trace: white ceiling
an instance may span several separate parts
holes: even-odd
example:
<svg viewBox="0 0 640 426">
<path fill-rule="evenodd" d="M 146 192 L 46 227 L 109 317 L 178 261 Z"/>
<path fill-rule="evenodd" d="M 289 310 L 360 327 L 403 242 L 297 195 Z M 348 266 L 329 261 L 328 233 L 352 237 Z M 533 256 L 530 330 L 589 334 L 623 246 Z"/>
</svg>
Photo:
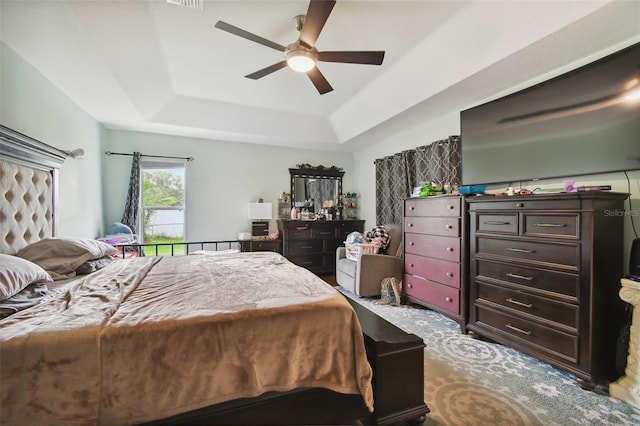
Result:
<svg viewBox="0 0 640 426">
<path fill-rule="evenodd" d="M 408 1 L 338 1 L 315 46 L 320 50 L 386 50 L 383 66 L 319 63 L 319 68 L 335 90 L 320 96 L 306 75 L 283 69 L 256 81 L 243 76 L 282 60 L 283 53 L 214 28 L 219 19 L 285 46 L 297 39 L 292 17 L 306 12 L 308 1 L 229 1 L 205 0 L 203 10 L 167 4 L 164 0 L 120 0 L 68 1 L 0 0 L 1 39 L 106 128 L 136 130 L 213 139 L 322 149 L 353 150 L 448 111 L 465 108 L 560 67 L 590 60 L 640 39 L 640 1 L 452 1 L 448 0 Z"/>
</svg>

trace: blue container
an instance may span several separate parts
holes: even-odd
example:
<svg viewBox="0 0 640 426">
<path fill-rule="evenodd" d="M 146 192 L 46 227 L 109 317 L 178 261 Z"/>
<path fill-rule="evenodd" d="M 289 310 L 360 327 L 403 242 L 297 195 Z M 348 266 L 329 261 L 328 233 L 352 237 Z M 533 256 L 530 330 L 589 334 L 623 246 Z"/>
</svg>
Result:
<svg viewBox="0 0 640 426">
<path fill-rule="evenodd" d="M 459 189 L 459 193 L 463 195 L 482 194 L 484 193 L 486 189 L 486 185 L 468 185 L 466 186 L 460 186 Z"/>
</svg>

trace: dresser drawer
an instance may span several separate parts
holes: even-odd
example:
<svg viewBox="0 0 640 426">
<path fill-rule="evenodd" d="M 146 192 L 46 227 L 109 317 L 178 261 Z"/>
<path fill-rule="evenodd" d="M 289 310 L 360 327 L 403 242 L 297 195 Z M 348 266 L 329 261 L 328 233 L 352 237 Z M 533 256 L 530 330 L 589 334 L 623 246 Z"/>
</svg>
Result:
<svg viewBox="0 0 640 426">
<path fill-rule="evenodd" d="M 311 230 L 311 237 L 315 239 L 337 238 L 337 227 L 329 226 L 331 227 L 321 226 L 314 226 Z"/>
<path fill-rule="evenodd" d="M 321 254 L 315 254 L 311 255 L 298 256 L 298 255 L 287 257 L 291 262 L 299 266 L 310 269 L 317 268 L 324 268 L 325 264 L 325 257 Z"/>
<path fill-rule="evenodd" d="M 579 245 L 575 244 L 561 244 L 541 243 L 528 241 L 486 238 L 481 237 L 477 239 L 476 256 L 500 257 L 529 262 L 554 266 L 572 270 L 579 270 L 580 253 Z"/>
<path fill-rule="evenodd" d="M 479 211 L 484 210 L 488 211 L 503 210 L 512 210 L 516 211 L 521 210 L 576 210 L 581 208 L 581 202 L 579 198 L 563 199 L 548 200 L 514 197 L 504 197 L 502 198 L 492 198 L 492 201 L 486 202 L 475 202 L 473 198 L 469 200 L 469 207 L 470 211 Z"/>
<path fill-rule="evenodd" d="M 516 235 L 518 234 L 518 214 L 498 214 L 478 213 L 476 219 L 476 226 L 477 232 Z"/>
<path fill-rule="evenodd" d="M 476 321 L 481 324 L 499 331 L 513 338 L 525 341 L 534 346 L 536 351 L 541 351 L 573 362 L 577 362 L 579 351 L 579 340 L 577 336 L 534 323 L 529 320 L 508 314 L 501 311 L 476 304 L 474 309 L 476 310 Z"/>
<path fill-rule="evenodd" d="M 404 231 L 410 233 L 416 233 L 456 237 L 460 236 L 460 219 L 452 217 L 405 217 Z"/>
<path fill-rule="evenodd" d="M 500 263 L 486 260 L 477 260 L 476 265 L 475 278 L 496 280 L 520 287 L 526 287 L 527 291 L 538 293 L 542 295 L 553 295 L 564 299 L 569 302 L 578 302 L 580 279 L 578 275 L 574 273 L 563 272 L 534 268 L 521 267 L 517 265 Z"/>
<path fill-rule="evenodd" d="M 407 199 L 405 202 L 405 216 L 460 216 L 461 212 L 461 201 L 460 197 L 452 197 L 441 197 L 419 198 Z"/>
<path fill-rule="evenodd" d="M 292 224 L 288 224 L 284 230 L 284 238 L 287 240 L 295 240 L 293 239 L 304 240 L 312 238 L 312 228 L 307 224 L 300 224 L 299 221 L 297 225 Z"/>
<path fill-rule="evenodd" d="M 404 290 L 406 294 L 422 301 L 435 305 L 455 314 L 460 314 L 460 306 L 459 299 L 460 297 L 459 290 L 410 275 L 405 275 L 404 284 Z"/>
<path fill-rule="evenodd" d="M 460 288 L 460 276 L 461 266 L 459 263 L 451 262 L 410 254 L 406 254 L 405 259 L 405 273 L 414 275 L 456 288 Z"/>
<path fill-rule="evenodd" d="M 312 253 L 322 253 L 324 248 L 323 240 L 310 240 L 308 241 L 292 241 L 287 243 L 287 255 L 295 256 L 300 255 L 304 255 Z"/>
<path fill-rule="evenodd" d="M 578 319 L 578 309 L 577 305 L 560 302 L 517 291 L 503 287 L 480 282 L 476 282 L 478 299 L 484 300 L 516 310 L 528 315 L 536 316 L 539 320 L 555 323 L 554 325 L 568 327 L 568 331 L 573 332 L 577 332 L 579 324 Z"/>
<path fill-rule="evenodd" d="M 579 214 L 557 215 L 523 214 L 523 227 L 522 234 L 527 236 L 546 237 L 554 237 L 552 238 L 565 237 L 575 239 L 579 239 Z"/>
<path fill-rule="evenodd" d="M 461 242 L 459 238 L 407 233 L 405 235 L 405 252 L 429 257 L 433 257 L 454 262 L 460 262 L 461 258 L 460 250 Z"/>
</svg>

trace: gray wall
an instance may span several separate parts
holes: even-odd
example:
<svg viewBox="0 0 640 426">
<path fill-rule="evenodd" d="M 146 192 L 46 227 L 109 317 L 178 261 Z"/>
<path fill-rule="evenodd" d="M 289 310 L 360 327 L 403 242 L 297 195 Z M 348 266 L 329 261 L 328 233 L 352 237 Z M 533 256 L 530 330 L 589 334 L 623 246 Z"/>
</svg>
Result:
<svg viewBox="0 0 640 426">
<path fill-rule="evenodd" d="M 129 153 L 138 151 L 144 154 L 189 157 L 195 157 L 194 161 L 187 163 L 186 178 L 186 219 L 187 223 L 186 238 L 191 241 L 236 239 L 239 232 L 251 232 L 251 223 L 247 216 L 249 203 L 263 197 L 265 202 L 273 202 L 274 218 L 269 226 L 272 231 L 277 229 L 275 221 L 277 199 L 281 192 L 290 192 L 289 168 L 295 168 L 297 164 L 308 163 L 312 165 L 337 166 L 345 170 L 343 185 L 344 191 L 352 191 L 352 179 L 353 157 L 350 153 L 283 148 L 271 146 L 206 140 L 138 132 L 107 130 L 104 143 L 105 151 Z M 126 196 L 131 157 L 102 155 L 105 216 L 105 226 L 120 220 Z"/>
<path fill-rule="evenodd" d="M 84 159 L 67 159 L 59 170 L 58 219 L 58 235 L 94 237 L 102 233 L 103 213 L 101 186 L 101 163 L 100 159 L 102 126 L 54 86 L 41 74 L 12 50 L 0 42 L 0 122 L 7 127 L 62 150 L 84 149 L 86 153 Z"/>
</svg>

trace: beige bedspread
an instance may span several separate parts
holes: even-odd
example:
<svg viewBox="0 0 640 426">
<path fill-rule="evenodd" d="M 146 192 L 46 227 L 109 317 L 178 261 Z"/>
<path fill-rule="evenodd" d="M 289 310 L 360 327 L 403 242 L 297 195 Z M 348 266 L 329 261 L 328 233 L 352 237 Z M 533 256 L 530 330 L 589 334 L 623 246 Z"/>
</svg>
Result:
<svg viewBox="0 0 640 426">
<path fill-rule="evenodd" d="M 278 254 L 265 252 L 173 257 L 148 257 L 120 260 L 80 281 L 54 299 L 0 321 L 1 424 L 131 424 L 157 419 L 235 398 L 256 396 L 268 391 L 285 391 L 302 387 L 322 387 L 344 393 L 360 394 L 372 410 L 371 370 L 367 361 L 360 326 L 352 308 L 337 291 L 308 271 L 293 265 Z"/>
</svg>

